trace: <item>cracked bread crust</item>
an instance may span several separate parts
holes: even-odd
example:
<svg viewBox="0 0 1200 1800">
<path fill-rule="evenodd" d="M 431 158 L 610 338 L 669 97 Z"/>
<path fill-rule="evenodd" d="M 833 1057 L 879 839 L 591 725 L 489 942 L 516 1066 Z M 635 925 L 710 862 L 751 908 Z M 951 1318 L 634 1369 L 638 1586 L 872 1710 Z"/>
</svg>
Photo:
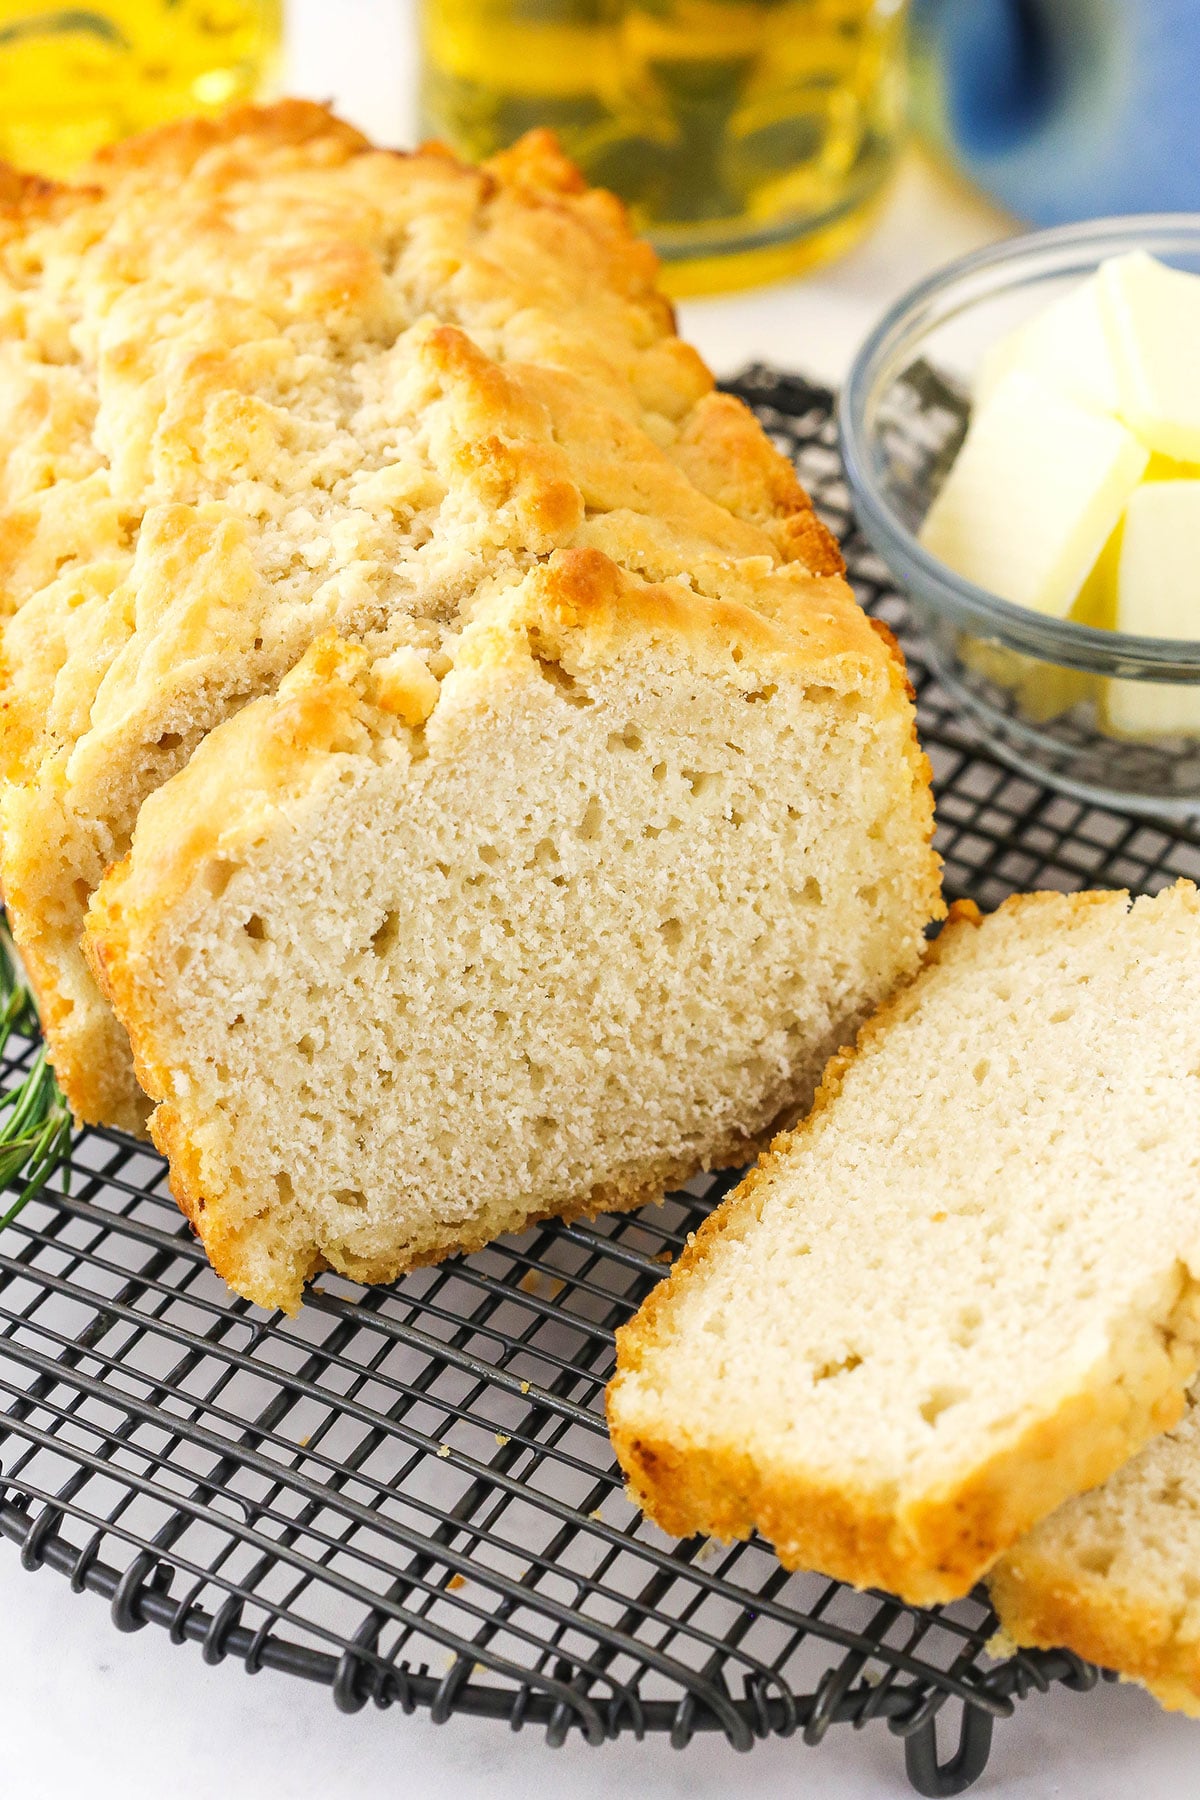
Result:
<svg viewBox="0 0 1200 1800">
<path fill-rule="evenodd" d="M 610 195 L 591 191 L 542 133 L 476 171 L 435 147 L 410 155 L 379 151 L 319 107 L 292 102 L 162 129 L 99 158 L 84 190 L 7 178 L 0 195 L 0 611 L 12 612 L 0 656 L 6 679 L 0 721 L 5 887 L 65 1090 L 79 1116 L 138 1128 L 144 1113 L 126 1051 L 77 949 L 83 907 L 108 863 L 124 854 L 139 806 L 223 717 L 276 684 L 321 632 L 408 644 L 436 662 L 478 589 L 569 546 L 597 548 L 653 581 L 686 575 L 702 593 L 762 591 L 769 611 L 791 603 L 796 576 L 835 576 L 842 561 L 792 472 L 739 401 L 715 393 L 703 362 L 674 336 L 671 308 L 655 288 L 655 261 Z M 763 576 L 787 572 L 781 601 Z"/>
</svg>

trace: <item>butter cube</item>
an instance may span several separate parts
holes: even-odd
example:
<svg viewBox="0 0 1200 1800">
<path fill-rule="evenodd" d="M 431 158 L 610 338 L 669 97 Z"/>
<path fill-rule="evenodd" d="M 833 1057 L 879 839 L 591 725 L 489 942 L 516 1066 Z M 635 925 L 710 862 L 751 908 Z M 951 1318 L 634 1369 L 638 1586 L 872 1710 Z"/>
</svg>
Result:
<svg viewBox="0 0 1200 1800">
<path fill-rule="evenodd" d="M 1060 618 L 1067 614 L 1149 462 L 1147 452 L 1118 421 L 1094 413 L 1019 370 L 1004 376 L 986 403 L 975 411 L 962 449 L 921 527 L 920 543 L 957 573 L 1009 602 Z"/>
<path fill-rule="evenodd" d="M 1091 276 L 1052 301 L 1044 310 L 990 347 L 981 361 L 975 388 L 976 404 L 984 404 L 1006 374 L 1017 368 L 1059 391 L 1082 406 L 1110 415 L 1118 412 L 1118 388 L 1097 276 Z"/>
<path fill-rule="evenodd" d="M 1111 346 L 1119 396 L 1118 414 L 1148 448 L 1179 461 L 1200 461 L 1200 277 L 1170 268 L 1143 252 L 1134 252 L 1104 263 L 1099 272 L 1101 300 Z"/>
<path fill-rule="evenodd" d="M 1200 640 L 1200 480 L 1175 480 L 1143 485 L 1132 495 L 1126 511 L 1118 570 L 1116 623 L 1119 630 L 1145 636 Z M 1107 684 L 1106 711 L 1109 727 L 1119 735 L 1137 737 L 1200 735 L 1200 685 L 1111 679 Z"/>
</svg>

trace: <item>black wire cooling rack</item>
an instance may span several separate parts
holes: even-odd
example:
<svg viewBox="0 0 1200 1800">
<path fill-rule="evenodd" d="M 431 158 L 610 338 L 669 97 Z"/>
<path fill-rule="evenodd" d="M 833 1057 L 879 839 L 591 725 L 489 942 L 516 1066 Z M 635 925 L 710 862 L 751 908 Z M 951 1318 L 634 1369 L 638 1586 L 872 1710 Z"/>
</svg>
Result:
<svg viewBox="0 0 1200 1800">
<path fill-rule="evenodd" d="M 773 1733 L 818 1742 L 832 1726 L 884 1720 L 905 1739 L 908 1777 L 925 1796 L 963 1792 L 987 1762 L 992 1727 L 1031 1688 L 1092 1685 L 1098 1672 L 1063 1652 L 987 1658 L 995 1621 L 984 1596 L 930 1610 L 781 1569 L 765 1545 L 669 1541 L 627 1503 L 604 1429 L 603 1390 L 613 1364 L 613 1337 L 732 1177 L 698 1182 L 654 1208 L 585 1225 L 550 1224 L 378 1290 L 326 1276 L 295 1320 L 264 1315 L 224 1289 L 168 1196 L 161 1160 L 112 1131 L 84 1130 L 49 1188 L 0 1235 L 0 1529 L 30 1569 L 45 1564 L 107 1600 L 119 1630 L 154 1624 L 215 1662 L 227 1656 L 324 1684 L 347 1712 L 366 1704 L 484 1715 L 541 1728 L 552 1745 L 576 1730 L 594 1744 L 623 1733 L 668 1732 L 674 1745 L 714 1730 L 743 1750 Z M 938 782 L 939 842 L 950 890 L 991 908 L 1015 888 L 1123 885 L 1147 892 L 1200 869 L 1200 838 L 1054 796 L 985 755 L 934 686 L 883 569 L 851 528 L 825 390 L 755 369 L 735 384 L 787 452 L 843 542 L 860 595 L 903 639 Z M 956 1747 L 939 1763 L 936 1715 L 948 1706 L 961 1715 Z M 11 1042 L 0 1072 L 6 1081 L 28 1066 L 35 1047 Z"/>
</svg>

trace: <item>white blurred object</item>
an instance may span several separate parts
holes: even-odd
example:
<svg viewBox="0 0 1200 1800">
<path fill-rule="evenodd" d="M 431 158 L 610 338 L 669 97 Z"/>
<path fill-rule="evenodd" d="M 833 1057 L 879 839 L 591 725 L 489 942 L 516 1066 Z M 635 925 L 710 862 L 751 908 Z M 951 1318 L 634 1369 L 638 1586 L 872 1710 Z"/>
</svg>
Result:
<svg viewBox="0 0 1200 1800">
<path fill-rule="evenodd" d="M 283 91 L 332 104 L 332 108 L 382 145 L 404 147 L 414 142 L 416 113 L 415 98 L 418 56 L 416 10 L 412 0 L 285 0 L 286 34 Z"/>
</svg>

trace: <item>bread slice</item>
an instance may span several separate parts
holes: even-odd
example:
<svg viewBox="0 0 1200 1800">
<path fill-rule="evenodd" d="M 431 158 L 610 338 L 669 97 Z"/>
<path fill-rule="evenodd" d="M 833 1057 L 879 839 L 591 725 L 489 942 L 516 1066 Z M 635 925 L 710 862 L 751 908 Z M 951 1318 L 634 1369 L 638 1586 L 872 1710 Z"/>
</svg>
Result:
<svg viewBox="0 0 1200 1800">
<path fill-rule="evenodd" d="M 280 686 L 210 734 L 183 771 L 142 806 L 129 857 L 102 882 L 89 913 L 90 954 L 131 1040 L 176 1193 L 225 1279 L 261 1304 L 295 1308 L 305 1280 L 324 1265 L 375 1281 L 549 1215 L 641 1204 L 699 1169 L 739 1162 L 810 1097 L 824 1059 L 855 1019 L 915 966 L 937 891 L 927 843 L 927 785 L 899 663 L 851 605 L 776 625 L 752 609 L 627 575 L 596 550 L 568 551 L 481 601 L 440 683 L 410 650 L 373 660 L 364 649 L 325 639 Z"/>
<path fill-rule="evenodd" d="M 655 288 L 655 262 L 612 197 L 590 191 L 542 133 L 476 171 L 434 148 L 408 157 L 380 151 L 319 108 L 293 102 L 154 132 L 103 157 L 80 190 L 16 186 L 0 210 L 0 310 L 10 334 L 0 356 L 0 610 L 15 613 L 4 639 L 2 882 L 61 1083 L 79 1117 L 139 1129 L 146 1114 L 126 1043 L 80 954 L 83 911 L 106 866 L 125 853 L 140 805 L 223 719 L 276 684 L 323 632 L 419 653 L 438 673 L 481 583 L 509 578 L 564 547 L 596 547 L 654 581 L 683 574 L 702 592 L 739 596 L 773 569 L 831 575 L 841 562 L 792 472 L 739 402 L 715 394 L 704 363 L 674 335 L 671 309 Z"/>
<path fill-rule="evenodd" d="M 983 921 L 972 907 L 955 912 L 918 978 L 863 1029 L 856 1050 L 832 1062 L 809 1120 L 775 1149 L 702 1228 L 671 1274 L 622 1331 L 607 1405 L 613 1442 L 636 1498 L 668 1532 L 734 1538 L 760 1529 L 785 1562 L 927 1603 L 961 1596 L 1022 1533 L 1070 1495 L 1098 1483 L 1178 1418 L 1200 1355 L 1200 896 L 1184 881 L 1153 899 L 1113 893 L 1020 896 Z"/>
<path fill-rule="evenodd" d="M 1100 1488 L 1070 1500 L 1028 1534 L 993 1569 L 988 1583 L 1005 1638 L 1015 1646 L 1065 1647 L 1148 1688 L 1164 1706 L 1200 1717 L 1200 1412 L 1194 1389 L 1185 1416 L 1172 1432 L 1155 1440 Z"/>
</svg>

